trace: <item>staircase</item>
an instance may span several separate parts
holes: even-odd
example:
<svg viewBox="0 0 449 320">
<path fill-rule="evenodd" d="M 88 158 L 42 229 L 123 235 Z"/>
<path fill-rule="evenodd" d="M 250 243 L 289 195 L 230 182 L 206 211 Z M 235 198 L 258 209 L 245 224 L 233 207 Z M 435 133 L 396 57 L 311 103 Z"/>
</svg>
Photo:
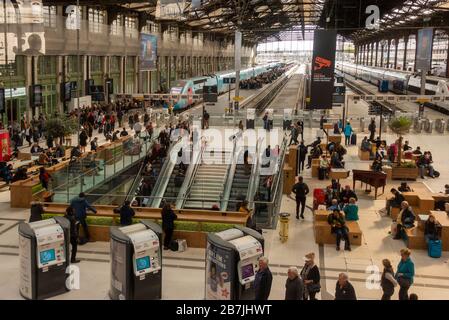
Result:
<svg viewBox="0 0 449 320">
<path fill-rule="evenodd" d="M 202 157 L 202 161 L 195 175 L 193 184 L 192 184 L 188 198 L 185 203 L 184 208 L 193 209 L 211 209 L 213 205 L 217 205 L 220 207 L 221 200 L 226 182 L 228 167 L 232 155 L 230 151 L 225 151 L 219 152 L 219 155 L 211 155 L 210 151 L 206 150 Z"/>
<path fill-rule="evenodd" d="M 246 200 L 248 190 L 248 186 L 251 175 L 251 165 L 246 175 L 245 170 L 245 165 L 241 164 L 237 164 L 236 167 L 230 195 L 228 204 L 227 211 L 236 211 L 238 210 L 237 206 L 238 202 L 242 200 Z"/>
<path fill-rule="evenodd" d="M 175 178 L 177 175 L 179 171 L 179 165 L 176 165 L 169 179 L 169 181 L 167 187 L 163 196 L 163 198 L 170 202 L 175 202 L 180 190 L 180 187 L 175 186 Z M 163 205 L 163 202 L 162 201 L 160 207 L 164 206 Z M 188 165 L 187 164 L 186 169 L 187 170 L 188 169 Z M 182 178 L 185 179 L 185 176 Z"/>
</svg>

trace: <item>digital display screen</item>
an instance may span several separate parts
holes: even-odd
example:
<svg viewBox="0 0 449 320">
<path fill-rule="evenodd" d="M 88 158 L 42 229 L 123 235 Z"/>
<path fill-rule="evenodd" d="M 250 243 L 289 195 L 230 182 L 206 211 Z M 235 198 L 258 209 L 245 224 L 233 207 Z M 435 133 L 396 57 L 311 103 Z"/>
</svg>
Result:
<svg viewBox="0 0 449 320">
<path fill-rule="evenodd" d="M 40 258 L 41 264 L 45 264 L 55 260 L 56 258 L 55 253 L 55 249 L 48 249 L 50 250 L 41 251 L 40 254 Z"/>
<path fill-rule="evenodd" d="M 183 89 L 182 87 L 175 87 L 171 88 L 171 94 L 181 94 Z"/>
<path fill-rule="evenodd" d="M 66 101 L 70 101 L 71 99 L 72 87 L 72 83 L 70 82 L 66 82 L 64 86 L 64 100 Z"/>
<path fill-rule="evenodd" d="M 144 256 L 146 257 L 143 257 L 136 259 L 136 267 L 137 271 L 139 271 L 150 268 L 150 257 L 148 256 Z"/>
<path fill-rule="evenodd" d="M 0 88 L 0 113 L 6 112 L 5 111 L 5 90 L 4 88 Z"/>
<path fill-rule="evenodd" d="M 254 276 L 254 269 L 253 264 L 247 264 L 249 265 L 242 266 L 241 270 L 242 278 L 243 279 L 249 278 L 253 276 Z"/>
<path fill-rule="evenodd" d="M 32 103 L 34 107 L 39 106 L 41 106 L 43 102 L 42 90 L 42 86 L 40 85 L 33 85 L 32 87 L 31 85 L 32 93 Z"/>
</svg>

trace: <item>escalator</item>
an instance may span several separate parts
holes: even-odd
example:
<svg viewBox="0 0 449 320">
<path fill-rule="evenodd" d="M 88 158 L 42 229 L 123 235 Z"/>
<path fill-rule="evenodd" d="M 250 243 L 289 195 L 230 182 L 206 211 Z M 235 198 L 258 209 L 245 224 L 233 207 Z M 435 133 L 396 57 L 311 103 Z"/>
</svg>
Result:
<svg viewBox="0 0 449 320">
<path fill-rule="evenodd" d="M 248 187 L 251 176 L 251 172 L 246 172 L 244 164 L 237 164 L 235 171 L 232 185 L 228 204 L 227 211 L 238 211 L 238 202 L 247 199 Z"/>
<path fill-rule="evenodd" d="M 181 170 L 180 166 L 176 165 L 174 168 L 170 177 L 164 194 L 163 197 L 165 201 L 174 202 L 176 199 L 178 195 L 182 185 L 186 177 L 185 173 L 188 169 L 189 165 L 186 165 L 185 170 Z M 162 207 L 162 203 L 161 201 L 160 207 Z"/>
</svg>

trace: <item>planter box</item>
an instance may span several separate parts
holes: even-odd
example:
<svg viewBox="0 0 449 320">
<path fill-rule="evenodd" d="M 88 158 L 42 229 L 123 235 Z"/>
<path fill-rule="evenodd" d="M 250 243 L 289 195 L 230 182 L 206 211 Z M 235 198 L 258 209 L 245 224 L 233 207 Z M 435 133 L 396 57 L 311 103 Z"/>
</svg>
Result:
<svg viewBox="0 0 449 320">
<path fill-rule="evenodd" d="M 370 161 L 371 159 L 371 155 L 369 151 L 362 151 L 359 147 L 358 151 L 358 155 L 360 160 L 365 161 Z"/>
<path fill-rule="evenodd" d="M 206 248 L 207 238 L 207 232 L 185 231 L 179 231 L 175 230 L 173 235 L 173 239 L 186 239 L 188 247 L 193 248 Z M 110 226 L 102 226 L 88 225 L 91 240 L 93 241 L 110 242 Z M 80 237 L 84 237 L 83 229 L 84 228 L 80 227 Z"/>
<path fill-rule="evenodd" d="M 409 180 L 415 180 L 417 179 L 419 175 L 419 171 L 417 167 L 415 168 L 407 168 L 397 167 L 393 167 L 392 170 L 392 179 Z"/>
</svg>

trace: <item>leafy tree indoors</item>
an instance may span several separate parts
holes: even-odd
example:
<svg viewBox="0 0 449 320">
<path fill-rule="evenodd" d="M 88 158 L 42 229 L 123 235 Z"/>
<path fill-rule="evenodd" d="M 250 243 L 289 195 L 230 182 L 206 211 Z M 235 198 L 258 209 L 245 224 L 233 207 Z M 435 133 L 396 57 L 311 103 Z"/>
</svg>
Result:
<svg viewBox="0 0 449 320">
<path fill-rule="evenodd" d="M 398 166 L 401 166 L 402 160 L 402 154 L 401 149 L 402 151 L 403 135 L 404 135 L 408 133 L 412 125 L 412 121 L 408 118 L 403 116 L 399 116 L 401 117 L 396 117 L 390 120 L 389 125 L 390 130 L 399 136 L 398 154 L 397 163 L 398 161 Z"/>
</svg>

